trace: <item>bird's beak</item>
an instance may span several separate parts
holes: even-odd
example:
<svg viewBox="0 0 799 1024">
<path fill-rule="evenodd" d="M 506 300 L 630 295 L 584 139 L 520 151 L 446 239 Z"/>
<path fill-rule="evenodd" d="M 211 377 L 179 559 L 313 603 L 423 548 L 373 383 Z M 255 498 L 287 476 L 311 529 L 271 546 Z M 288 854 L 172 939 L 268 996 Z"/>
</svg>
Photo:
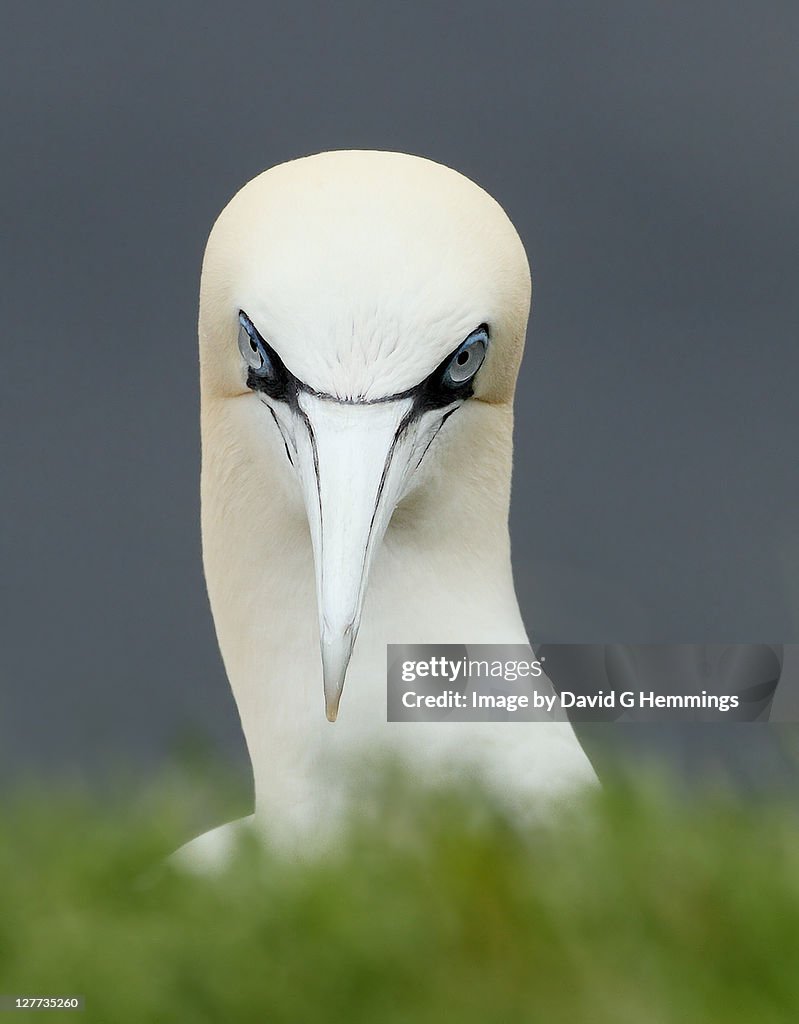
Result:
<svg viewBox="0 0 799 1024">
<path fill-rule="evenodd" d="M 374 554 L 379 547 L 394 510 L 417 463 L 420 437 L 417 421 L 411 416 L 412 401 L 407 398 L 369 404 L 348 404 L 302 392 L 299 397 L 293 432 L 296 464 L 304 496 L 314 553 L 326 714 L 329 721 L 336 721 L 344 682 L 359 627 L 365 591 Z"/>
</svg>

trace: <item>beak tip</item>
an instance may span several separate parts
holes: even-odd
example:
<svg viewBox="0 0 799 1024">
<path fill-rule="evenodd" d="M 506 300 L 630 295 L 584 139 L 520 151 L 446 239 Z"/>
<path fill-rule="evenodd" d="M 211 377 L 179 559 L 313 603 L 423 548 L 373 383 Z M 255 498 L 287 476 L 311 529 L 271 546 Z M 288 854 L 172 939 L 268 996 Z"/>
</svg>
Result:
<svg viewBox="0 0 799 1024">
<path fill-rule="evenodd" d="M 336 722 L 338 716 L 343 687 L 343 679 L 342 677 L 341 684 L 333 689 L 325 688 L 325 712 L 327 720 L 332 723 Z"/>
<path fill-rule="evenodd" d="M 336 722 L 338 716 L 342 692 L 339 688 L 337 692 L 325 692 L 325 714 L 328 721 L 332 723 Z"/>
<path fill-rule="evenodd" d="M 333 724 L 337 719 L 347 670 L 355 638 L 354 634 L 355 630 L 344 630 L 337 641 L 332 641 L 326 637 L 322 644 L 322 655 L 326 719 Z"/>
</svg>

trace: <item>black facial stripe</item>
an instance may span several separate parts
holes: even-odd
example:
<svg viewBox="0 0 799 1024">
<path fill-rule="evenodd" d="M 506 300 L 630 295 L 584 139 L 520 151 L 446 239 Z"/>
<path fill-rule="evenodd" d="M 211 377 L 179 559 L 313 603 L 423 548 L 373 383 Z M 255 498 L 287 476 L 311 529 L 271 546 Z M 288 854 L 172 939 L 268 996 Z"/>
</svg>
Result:
<svg viewBox="0 0 799 1024">
<path fill-rule="evenodd" d="M 307 430 L 311 447 L 318 502 L 320 531 L 324 529 L 322 500 L 321 499 L 321 483 L 319 467 L 319 463 L 318 448 L 315 435 L 312 424 L 308 416 L 297 405 L 297 413 L 304 423 Z"/>
<path fill-rule="evenodd" d="M 435 439 L 446 421 L 456 411 L 456 407 L 447 411 L 443 416 L 433 432 L 416 464 L 415 469 L 418 469 L 426 454 Z"/>
<path fill-rule="evenodd" d="M 343 404 L 376 404 L 408 398 L 413 398 L 413 411 L 415 415 L 466 400 L 474 394 L 473 377 L 459 385 L 444 382 L 445 372 L 461 345 L 457 346 L 422 382 L 403 392 L 372 400 L 346 400 L 317 391 L 306 384 L 289 371 L 278 354 L 261 336 L 243 309 L 239 314 L 245 317 L 263 345 L 272 362 L 274 373 L 267 378 L 248 368 L 247 385 L 251 390 L 262 393 L 273 399 L 287 402 L 295 411 L 299 411 L 298 398 L 300 391 L 318 398 L 339 402 Z M 471 333 L 483 330 L 490 337 L 488 325 L 483 323 Z"/>
<path fill-rule="evenodd" d="M 412 407 L 399 424 L 393 438 L 387 454 L 376 495 L 374 508 L 370 524 L 369 535 L 371 538 L 371 533 L 384 488 L 397 444 L 415 417 L 415 409 Z"/>
<path fill-rule="evenodd" d="M 295 465 L 290 451 L 288 441 L 278 419 L 278 418 L 273 409 L 267 402 L 264 402 L 270 413 L 279 431 L 284 442 L 285 451 L 290 464 Z"/>
</svg>

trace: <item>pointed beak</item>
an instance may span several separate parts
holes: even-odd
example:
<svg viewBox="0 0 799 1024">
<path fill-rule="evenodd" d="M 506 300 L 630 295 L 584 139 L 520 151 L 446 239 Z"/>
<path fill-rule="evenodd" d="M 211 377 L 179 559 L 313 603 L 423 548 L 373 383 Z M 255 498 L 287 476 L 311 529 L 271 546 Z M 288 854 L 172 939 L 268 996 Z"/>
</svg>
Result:
<svg viewBox="0 0 799 1024">
<path fill-rule="evenodd" d="M 411 416 L 412 400 L 407 398 L 372 404 L 347 404 L 305 393 L 298 397 L 300 423 L 295 421 L 297 468 L 305 500 L 314 554 L 326 715 L 331 723 L 336 720 L 347 671 L 358 631 L 371 564 L 416 463 L 417 429 Z"/>
</svg>

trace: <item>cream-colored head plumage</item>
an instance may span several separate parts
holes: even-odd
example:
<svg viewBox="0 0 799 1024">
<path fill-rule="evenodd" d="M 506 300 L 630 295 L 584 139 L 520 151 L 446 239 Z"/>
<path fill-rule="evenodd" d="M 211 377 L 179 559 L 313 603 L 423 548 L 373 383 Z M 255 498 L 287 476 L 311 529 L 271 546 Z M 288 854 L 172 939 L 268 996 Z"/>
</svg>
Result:
<svg viewBox="0 0 799 1024">
<path fill-rule="evenodd" d="M 432 161 L 402 154 L 366 151 L 329 152 L 281 164 L 259 175 L 242 188 L 218 218 L 209 239 L 203 269 L 200 324 L 205 387 L 218 396 L 241 393 L 244 380 L 235 343 L 240 308 L 247 313 L 297 377 L 316 390 L 341 398 L 373 400 L 404 391 L 419 382 L 480 323 L 490 324 L 492 346 L 476 391 L 479 400 L 510 402 L 520 359 L 530 300 L 530 275 L 524 249 L 510 220 L 495 200 L 465 176 Z"/>
<path fill-rule="evenodd" d="M 530 269 L 518 234 L 498 203 L 465 176 L 429 160 L 388 152 L 344 151 L 311 156 L 274 167 L 247 183 L 223 211 L 211 232 L 201 276 L 200 341 L 204 445 L 203 522 L 206 569 L 223 652 L 236 690 L 236 664 L 263 636 L 266 628 L 241 592 L 246 577 L 269 579 L 276 546 L 289 544 L 291 518 L 299 545 L 303 529 L 312 541 L 328 718 L 334 720 L 361 616 L 370 568 L 387 530 L 416 528 L 428 538 L 452 516 L 506 545 L 512 403 L 530 303 Z M 465 343 L 470 346 L 452 375 L 440 377 Z M 481 538 L 467 538 L 465 553 L 480 556 Z M 468 380 L 459 379 L 474 364 L 478 369 Z M 301 587 L 300 580 L 282 580 L 287 587 Z"/>
</svg>

